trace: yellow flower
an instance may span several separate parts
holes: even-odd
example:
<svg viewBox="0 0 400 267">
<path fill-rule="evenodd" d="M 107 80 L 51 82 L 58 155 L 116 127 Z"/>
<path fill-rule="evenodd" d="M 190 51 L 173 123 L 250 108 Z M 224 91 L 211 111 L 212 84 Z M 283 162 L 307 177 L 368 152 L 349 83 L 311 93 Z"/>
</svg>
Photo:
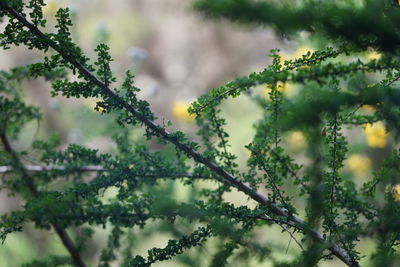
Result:
<svg viewBox="0 0 400 267">
<path fill-rule="evenodd" d="M 288 135 L 286 140 L 287 140 L 288 145 L 293 149 L 301 149 L 305 147 L 306 143 L 306 138 L 302 132 L 300 131 L 293 131 Z"/>
<path fill-rule="evenodd" d="M 383 148 L 387 145 L 387 141 L 389 133 L 388 134 L 382 122 L 375 122 L 377 123 L 370 124 L 370 123 L 366 124 L 364 130 L 367 140 L 367 142 L 368 146 L 373 147 Z"/>
<path fill-rule="evenodd" d="M 348 158 L 346 162 L 348 167 L 355 175 L 360 176 L 365 176 L 369 171 L 371 169 L 372 163 L 370 159 L 367 156 L 359 154 L 353 154 Z"/>
<path fill-rule="evenodd" d="M 398 202 L 400 201 L 400 184 L 398 184 L 396 185 L 391 187 L 391 192 L 394 200 Z"/>
<path fill-rule="evenodd" d="M 55 1 L 51 1 L 47 3 L 47 5 L 43 7 L 42 11 L 44 16 L 54 16 L 60 7 L 58 3 Z"/>
<path fill-rule="evenodd" d="M 373 59 L 377 60 L 380 59 L 382 55 L 379 53 L 375 51 L 370 51 L 372 52 L 367 53 L 366 57 L 370 60 L 375 60 Z"/>
<path fill-rule="evenodd" d="M 176 102 L 174 102 L 172 108 L 172 113 L 174 117 L 183 122 L 189 123 L 193 123 L 195 119 L 195 115 L 191 114 L 187 111 L 190 106 L 190 102 L 178 101 Z"/>
</svg>

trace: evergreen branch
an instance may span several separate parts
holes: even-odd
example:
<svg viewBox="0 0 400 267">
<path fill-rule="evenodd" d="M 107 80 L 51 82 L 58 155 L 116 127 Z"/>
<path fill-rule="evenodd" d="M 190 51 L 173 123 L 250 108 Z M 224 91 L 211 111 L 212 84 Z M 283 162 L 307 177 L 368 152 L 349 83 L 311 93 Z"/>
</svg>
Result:
<svg viewBox="0 0 400 267">
<path fill-rule="evenodd" d="M 285 61 L 286 67 L 272 70 L 271 66 L 258 73 L 253 73 L 247 77 L 236 78 L 235 80 L 223 86 L 214 89 L 209 93 L 200 97 L 200 100 L 194 102 L 192 107 L 190 110 L 194 113 L 199 114 L 214 102 L 217 103 L 217 102 L 230 96 L 234 97 L 247 90 L 257 85 L 271 82 L 275 83 L 279 81 L 285 82 L 286 81 L 291 81 L 283 75 L 281 75 L 293 70 L 306 66 L 310 67 L 319 64 L 323 61 L 330 58 L 334 58 L 341 54 L 346 53 L 345 49 L 334 50 L 331 48 L 327 48 L 326 51 L 318 51 L 304 55 L 300 58 L 293 60 Z M 271 50 L 277 52 L 280 50 Z M 206 97 L 210 94 L 211 97 Z"/>
<path fill-rule="evenodd" d="M 332 216 L 337 213 L 334 209 L 335 201 L 335 197 L 336 189 L 339 178 L 338 171 L 341 166 L 342 168 L 342 161 L 344 157 L 341 158 L 339 154 L 340 150 L 338 139 L 340 137 L 338 132 L 340 128 L 338 120 L 339 119 L 336 113 L 330 126 L 331 135 L 329 136 L 328 143 L 331 142 L 331 156 L 332 158 L 330 164 L 331 172 L 332 172 L 328 186 L 330 186 L 330 190 L 329 197 L 330 201 L 329 206 L 330 212 L 330 216 L 328 216 L 328 225 L 330 237 L 331 238 L 332 233 L 336 227 L 335 217 Z M 338 233 L 333 233 L 336 234 Z"/>
<path fill-rule="evenodd" d="M 64 170 L 80 172 L 106 172 L 110 170 L 102 166 L 90 165 L 71 169 L 64 166 L 55 166 L 33 165 L 23 165 L 27 172 L 39 172 L 60 171 L 64 171 Z M 211 177 L 195 175 L 190 173 L 163 174 L 158 174 L 144 174 L 139 176 L 146 178 L 180 178 L 201 179 L 216 179 Z M 16 169 L 11 166 L 0 166 L 0 173 L 6 173 L 11 172 Z"/>
<path fill-rule="evenodd" d="M 289 214 L 287 210 L 274 203 L 267 197 L 253 189 L 213 162 L 204 157 L 198 152 L 194 150 L 191 146 L 183 142 L 174 135 L 170 133 L 150 119 L 144 114 L 136 109 L 125 101 L 115 92 L 100 80 L 86 67 L 79 62 L 64 49 L 43 33 L 40 29 L 30 22 L 13 8 L 8 5 L 4 0 L 0 4 L 0 8 L 18 21 L 40 39 L 59 53 L 64 60 L 68 62 L 84 77 L 89 81 L 100 88 L 104 94 L 111 98 L 121 100 L 120 104 L 124 108 L 149 129 L 153 134 L 160 138 L 173 144 L 176 148 L 195 160 L 195 161 L 204 165 L 217 174 L 222 177 L 224 182 L 233 186 L 260 204 L 270 209 L 278 215 L 286 217 L 300 227 L 304 231 L 310 232 L 315 239 L 328 245 L 328 249 L 336 256 L 349 266 L 359 266 L 358 262 L 355 262 L 347 251 L 334 244 L 329 244 L 324 238 L 321 233 L 314 229 L 308 229 L 307 224 L 295 215 Z"/>
<path fill-rule="evenodd" d="M 293 69 L 290 68 L 277 71 L 269 67 L 259 72 L 255 72 L 245 77 L 237 78 L 233 81 L 223 86 L 214 89 L 210 92 L 200 97 L 196 102 L 192 103 L 192 106 L 189 111 L 196 114 L 200 114 L 207 107 L 220 103 L 221 100 L 226 99 L 230 96 L 235 97 L 255 86 L 265 84 L 272 84 L 278 82 L 286 82 L 303 83 L 313 81 L 320 83 L 326 79 L 337 78 L 341 77 L 345 78 L 357 73 L 369 73 L 400 68 L 400 61 L 383 58 L 379 60 L 372 60 L 368 62 L 363 62 L 359 60 L 355 62 L 346 64 L 340 63 L 330 63 L 323 65 L 312 66 L 308 68 L 304 68 L 296 69 L 296 72 L 289 72 Z"/>
<path fill-rule="evenodd" d="M 274 182 L 277 178 L 276 175 L 276 171 L 272 171 L 272 174 L 265 162 L 266 161 L 263 161 L 261 156 L 263 156 L 259 153 L 253 150 L 250 151 L 256 156 L 256 157 L 259 161 L 261 165 L 261 168 L 266 174 L 269 178 L 269 182 L 268 185 L 270 185 L 272 187 L 273 197 L 275 200 L 275 194 L 279 196 L 278 197 L 284 206 L 285 206 L 286 210 L 290 211 L 290 208 L 288 203 L 286 203 L 285 198 L 277 186 Z"/>
<path fill-rule="evenodd" d="M 24 168 L 29 172 L 44 172 L 58 170 L 66 170 L 68 169 L 64 166 L 54 166 L 34 165 L 24 165 Z M 85 166 L 74 169 L 75 171 L 86 172 L 103 172 L 107 170 L 102 167 L 103 166 L 87 165 L 89 166 Z M 11 166 L 0 166 L 0 173 L 5 173 L 13 171 L 15 169 Z"/>
<path fill-rule="evenodd" d="M 170 240 L 165 248 L 161 249 L 155 248 L 149 250 L 147 260 L 140 256 L 136 256 L 130 263 L 130 266 L 135 267 L 147 267 L 154 263 L 158 261 L 162 261 L 170 259 L 174 256 L 182 254 L 184 249 L 188 249 L 195 246 L 200 246 L 204 242 L 210 237 L 214 235 L 212 228 L 208 226 L 206 227 L 200 227 L 190 235 L 182 237 L 180 240 Z"/>
<path fill-rule="evenodd" d="M 309 190 L 307 185 L 306 185 L 301 177 L 299 177 L 296 171 L 292 169 L 288 162 L 283 159 L 275 150 L 270 150 L 271 154 L 273 154 L 275 158 L 284 165 L 286 169 L 292 176 L 292 177 L 296 179 L 297 181 L 305 191 L 307 191 Z"/>
<path fill-rule="evenodd" d="M 37 189 L 32 178 L 28 173 L 24 166 L 20 160 L 17 154 L 13 149 L 4 131 L 0 133 L 0 138 L 5 150 L 13 159 L 16 165 L 16 168 L 24 178 L 24 182 L 26 182 L 27 186 L 34 197 L 37 198 L 40 196 L 40 192 Z M 72 240 L 68 233 L 61 227 L 58 224 L 54 223 L 52 225 L 62 242 L 68 251 L 75 265 L 79 267 L 86 267 L 86 265 L 83 261 L 78 250 Z"/>
<path fill-rule="evenodd" d="M 371 40 L 369 45 L 383 50 L 392 52 L 400 46 L 400 36 L 398 32 L 399 19 L 398 10 L 388 9 L 388 1 L 374 0 L 362 1 L 364 2 L 357 7 L 354 1 L 305 1 L 301 3 L 291 1 L 284 4 L 278 4 L 273 1 L 235 0 L 199 0 L 195 3 L 195 7 L 207 15 L 216 18 L 226 18 L 230 20 L 248 24 L 265 25 L 269 25 L 277 29 L 280 33 L 289 34 L 295 33 L 299 31 L 317 32 L 325 35 L 332 41 L 345 40 L 349 43 L 358 45 L 359 46 L 367 43 L 367 36 Z M 374 23 L 367 23 L 373 19 Z"/>
<path fill-rule="evenodd" d="M 229 169 L 231 173 L 234 173 L 234 164 L 232 161 L 232 159 L 229 154 L 227 149 L 228 143 L 229 142 L 225 139 L 229 136 L 228 135 L 223 129 L 223 124 L 224 126 L 225 122 L 223 119 L 217 117 L 217 112 L 215 109 L 211 109 L 210 114 L 210 121 L 212 126 L 213 126 L 217 133 L 217 135 L 220 140 L 219 146 L 223 148 L 224 154 L 220 155 L 222 161 L 224 157 L 225 156 L 227 168 Z"/>
</svg>

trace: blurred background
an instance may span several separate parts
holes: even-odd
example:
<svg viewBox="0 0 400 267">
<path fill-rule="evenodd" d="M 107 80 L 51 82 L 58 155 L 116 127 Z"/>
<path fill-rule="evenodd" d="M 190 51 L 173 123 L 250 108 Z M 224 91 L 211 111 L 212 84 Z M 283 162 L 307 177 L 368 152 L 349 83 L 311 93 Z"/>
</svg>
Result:
<svg viewBox="0 0 400 267">
<path fill-rule="evenodd" d="M 59 7 L 70 7 L 74 23 L 73 38 L 90 58 L 97 58 L 94 49 L 98 43 L 103 42 L 109 46 L 113 59 L 112 68 L 120 83 L 128 68 L 136 74 L 136 86 L 142 89 L 139 96 L 149 102 L 160 123 L 173 121 L 171 129 L 184 131 L 190 134 L 195 134 L 194 119 L 186 111 L 190 103 L 202 94 L 229 81 L 235 77 L 263 70 L 270 62 L 269 49 L 280 48 L 284 59 L 296 58 L 319 47 L 317 43 L 304 33 L 291 40 L 278 36 L 271 29 L 240 26 L 224 21 L 207 20 L 193 10 L 191 1 L 171 0 L 167 1 L 159 0 L 114 1 L 98 0 L 84 1 L 74 0 L 49 0 L 44 12 L 48 22 L 47 31 L 53 31 L 55 13 Z M 113 118 L 107 115 L 102 115 L 94 110 L 97 99 L 68 99 L 61 96 L 50 97 L 51 85 L 42 79 L 25 81 L 23 89 L 27 102 L 40 107 L 43 117 L 42 121 L 28 124 L 15 145 L 18 150 L 28 150 L 32 141 L 36 139 L 47 139 L 53 133 L 60 134 L 62 149 L 69 144 L 79 144 L 105 152 L 115 152 L 115 144 L 110 137 L 115 129 Z M 390 139 L 381 123 L 366 129 L 345 130 L 350 139 L 356 146 L 350 151 L 344 172 L 365 182 L 372 170 L 380 165 L 379 155 L 386 154 Z M 11 267 L 51 254 L 66 254 L 56 236 L 27 226 L 24 233 L 10 235 L 0 249 L 0 266 Z M 227 119 L 227 129 L 232 143 L 231 152 L 238 155 L 238 163 L 244 166 L 249 153 L 243 146 L 251 141 L 253 133 L 252 126 L 262 114 L 249 96 L 244 95 L 236 99 L 223 102 L 223 114 Z M 22 47 L 0 51 L 0 67 L 5 70 L 22 65 L 37 62 L 43 55 Z M 282 233 L 278 227 L 272 227 L 257 238 L 264 240 L 278 240 L 283 252 L 276 257 L 290 257 L 299 252 L 294 243 L 290 244 L 290 236 Z M 283 140 L 300 164 L 305 161 L 303 151 L 307 141 L 300 131 L 292 131 Z M 23 204 L 18 197 L 10 197 L 5 189 L 0 194 L 0 214 L 17 209 Z M 97 259 L 106 241 L 107 229 L 99 228 L 95 234 L 89 254 Z M 169 236 L 157 236 L 143 243 L 135 254 L 144 255 L 148 248 L 165 246 Z M 241 194 L 233 194 L 227 200 L 236 203 L 253 205 Z M 299 89 L 291 84 L 282 85 L 286 98 L 295 95 Z M 188 266 L 169 261 L 158 263 L 153 266 Z M 366 240 L 361 246 L 364 253 L 373 248 Z M 255 88 L 256 93 L 267 95 L 268 88 Z M 379 54 L 372 51 L 363 58 L 379 58 Z M 320 266 L 343 266 L 336 260 Z M 270 266 L 270 263 L 254 261 L 253 266 Z M 134 134 L 139 136 L 142 132 L 136 128 Z M 366 113 L 371 112 L 370 107 L 363 107 Z"/>
</svg>

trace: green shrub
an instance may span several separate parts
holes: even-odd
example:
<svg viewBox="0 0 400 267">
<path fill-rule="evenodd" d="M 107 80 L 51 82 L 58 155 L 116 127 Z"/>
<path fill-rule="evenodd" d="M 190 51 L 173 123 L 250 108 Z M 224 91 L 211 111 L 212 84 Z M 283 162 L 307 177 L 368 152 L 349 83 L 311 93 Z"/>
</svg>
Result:
<svg viewBox="0 0 400 267">
<path fill-rule="evenodd" d="M 38 229 L 54 230 L 69 255 L 48 255 L 25 266 L 56 266 L 66 264 L 85 266 L 91 261 L 86 255 L 92 235 L 99 225 L 110 230 L 108 240 L 95 264 L 106 267 L 115 262 L 123 266 L 148 266 L 159 261 L 174 259 L 185 266 L 247 266 L 255 262 L 270 261 L 276 266 L 314 266 L 323 261 L 335 259 L 349 266 L 358 266 L 363 257 L 373 266 L 396 266 L 400 261 L 398 253 L 400 221 L 400 153 L 397 147 L 400 122 L 400 93 L 397 82 L 400 77 L 399 45 L 400 41 L 400 9 L 390 1 L 305 1 L 201 0 L 195 2 L 196 9 L 214 19 L 223 18 L 257 27 L 270 26 L 283 36 L 294 38 L 304 31 L 320 50 L 308 52 L 293 60 L 283 60 L 278 49 L 270 51 L 273 63 L 262 71 L 238 78 L 200 97 L 188 110 L 196 116 L 197 134 L 194 139 L 181 132 L 167 132 L 168 125 L 159 125 L 148 103 L 137 96 L 140 89 L 134 86 L 134 75 L 127 70 L 125 80 L 119 84 L 110 67 L 111 58 L 106 44 L 99 44 L 95 50 L 98 56 L 94 62 L 73 42 L 70 30 L 73 25 L 68 9 L 59 9 L 56 14 L 57 24 L 54 32 L 45 32 L 46 21 L 42 12 L 44 1 L 1 0 L 0 15 L 4 28 L 0 36 L 3 50 L 21 45 L 47 53 L 40 62 L 0 72 L 0 134 L 3 147 L 0 154 L 1 172 L 7 173 L 2 186 L 26 200 L 21 209 L 1 216 L 0 237 L 4 243 L 8 235 L 23 230 L 24 225 L 31 223 Z M 27 121 L 40 120 L 40 110 L 25 103 L 18 85 L 25 79 L 43 77 L 52 83 L 52 96 L 99 98 L 96 111 L 115 120 L 117 154 L 105 154 L 76 144 L 60 151 L 57 138 L 34 142 L 30 152 L 19 152 L 13 147 Z M 246 93 L 263 114 L 256 124 L 254 137 L 246 147 L 250 153 L 246 166 L 239 166 L 236 155 L 230 149 L 231 142 L 221 110 L 225 102 Z M 296 244 L 284 260 L 276 255 L 285 242 L 262 242 L 260 237 L 273 225 L 279 225 L 283 236 L 289 236 Z M 145 238 L 158 233 L 169 233 L 173 238 L 163 248 L 151 248 L 146 255 L 135 255 L 135 251 Z M 356 177 L 368 174 L 372 162 L 360 152 L 366 151 L 384 159 L 366 181 Z M 231 191 L 239 191 L 255 205 L 234 205 L 226 197 Z M 298 150 L 287 145 L 289 135 L 295 146 L 305 145 L 305 160 L 301 165 L 297 160 Z M 368 140 L 366 146 L 350 137 L 350 129 L 359 133 L 362 128 Z M 130 130 L 144 128 L 146 140 L 131 140 Z M 41 166 L 29 166 L 24 159 L 26 153 L 34 153 Z M 184 202 L 175 195 L 178 186 L 184 187 L 188 195 Z M 164 144 L 160 150 L 150 149 L 147 143 L 151 140 Z M 284 93 L 288 86 L 296 86 L 297 93 L 290 96 Z M 103 196 L 106 190 L 115 190 L 115 195 L 106 201 Z M 260 87 L 268 89 L 268 97 L 259 92 Z M 75 239 L 66 231 L 75 228 Z M 374 51 L 374 58 L 369 60 L 365 55 Z M 200 248 L 210 242 L 209 252 Z M 370 244 L 368 249 L 362 248 L 361 244 Z"/>
</svg>

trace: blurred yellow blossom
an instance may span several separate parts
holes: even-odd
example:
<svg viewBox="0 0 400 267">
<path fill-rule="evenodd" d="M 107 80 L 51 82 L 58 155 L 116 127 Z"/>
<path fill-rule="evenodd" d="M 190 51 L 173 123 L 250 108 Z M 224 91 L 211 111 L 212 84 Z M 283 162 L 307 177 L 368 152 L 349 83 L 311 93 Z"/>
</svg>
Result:
<svg viewBox="0 0 400 267">
<path fill-rule="evenodd" d="M 364 130 L 367 140 L 367 142 L 368 146 L 373 147 L 383 148 L 387 145 L 388 137 L 389 133 L 386 130 L 382 122 L 375 122 L 377 123 L 370 124 L 370 123 L 366 124 Z"/>
<path fill-rule="evenodd" d="M 366 111 L 376 111 L 376 107 L 372 105 L 362 105 L 361 108 L 362 109 Z"/>
<path fill-rule="evenodd" d="M 301 149 L 305 147 L 306 145 L 306 138 L 302 132 L 300 131 L 293 131 L 287 136 L 286 140 L 289 146 L 293 149 Z"/>
<path fill-rule="evenodd" d="M 57 1 L 51 1 L 47 2 L 46 6 L 43 7 L 42 11 L 44 16 L 54 16 L 59 8 L 60 8 L 59 3 L 58 5 Z"/>
<path fill-rule="evenodd" d="M 290 97 L 294 96 L 297 92 L 297 88 L 294 84 L 290 83 L 282 83 L 279 85 L 278 83 L 278 89 L 281 93 L 282 91 L 286 97 Z"/>
<path fill-rule="evenodd" d="M 172 113 L 174 117 L 183 122 L 190 123 L 194 122 L 195 118 L 195 115 L 191 114 L 187 111 L 190 106 L 190 102 L 178 101 L 176 102 L 174 102 L 172 106 Z"/>
<path fill-rule="evenodd" d="M 287 97 L 289 98 L 295 95 L 296 95 L 297 91 L 298 91 L 296 86 L 294 84 L 290 83 L 277 82 L 277 89 L 278 91 L 283 93 L 285 97 Z M 269 96 L 271 89 L 269 86 L 266 86 L 265 89 L 265 93 Z"/>
<path fill-rule="evenodd" d="M 375 51 L 370 51 L 372 52 L 367 53 L 367 55 L 366 55 L 368 59 L 373 60 L 375 59 L 376 60 L 380 59 L 382 55 L 379 53 Z"/>
<path fill-rule="evenodd" d="M 315 50 L 310 47 L 306 46 L 300 46 L 297 50 L 290 54 L 284 53 L 284 51 L 281 55 L 281 64 L 282 64 L 287 60 L 294 60 L 298 58 L 301 58 L 302 56 L 307 54 L 308 52 L 313 53 L 314 51 Z"/>
<path fill-rule="evenodd" d="M 348 167 L 355 175 L 360 176 L 365 176 L 369 171 L 371 169 L 372 163 L 369 157 L 359 154 L 353 154 L 346 160 L 346 164 Z"/>
<path fill-rule="evenodd" d="M 292 55 L 292 57 L 297 58 L 303 57 L 302 56 L 307 54 L 309 51 L 310 53 L 314 52 L 314 49 L 310 48 L 312 47 L 304 46 L 300 46 Z"/>
<path fill-rule="evenodd" d="M 86 98 L 82 100 L 82 103 L 86 106 L 90 108 L 91 110 L 95 110 L 96 105 L 97 107 L 97 102 L 101 102 L 102 100 L 103 99 L 95 98 Z M 98 112 L 102 112 L 104 109 L 105 108 L 99 107 L 98 108 Z"/>
<path fill-rule="evenodd" d="M 399 202 L 400 200 L 400 184 L 398 184 L 391 187 L 391 192 L 394 200 Z"/>
</svg>

